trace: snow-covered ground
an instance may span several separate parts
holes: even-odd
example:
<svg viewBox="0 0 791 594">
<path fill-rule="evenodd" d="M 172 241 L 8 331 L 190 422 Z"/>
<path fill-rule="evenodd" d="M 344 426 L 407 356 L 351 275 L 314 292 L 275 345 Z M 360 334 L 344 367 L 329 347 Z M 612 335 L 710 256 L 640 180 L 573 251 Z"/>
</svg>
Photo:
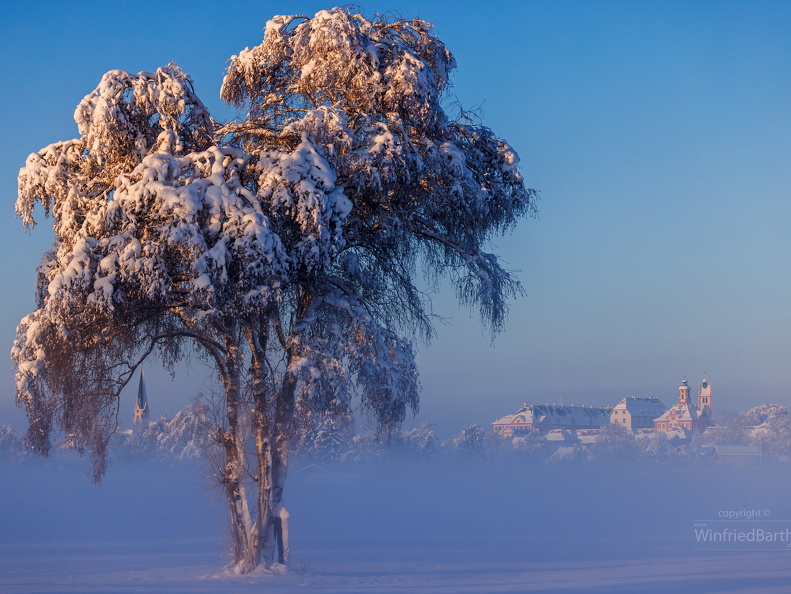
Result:
<svg viewBox="0 0 791 594">
<path fill-rule="evenodd" d="M 224 575 L 226 543 L 222 502 L 212 491 L 199 465 L 115 461 L 100 489 L 89 483 L 87 463 L 62 454 L 48 462 L 2 463 L 0 490 L 0 592 L 553 592 L 791 592 L 791 549 L 786 541 L 703 543 L 696 539 L 693 522 L 704 522 L 711 529 L 780 531 L 791 527 L 791 470 L 779 467 L 744 469 L 681 467 L 656 469 L 601 465 L 549 466 L 509 458 L 484 462 L 385 462 L 378 466 L 337 466 L 291 473 L 287 487 L 291 515 L 292 558 L 289 574 Z"/>
</svg>

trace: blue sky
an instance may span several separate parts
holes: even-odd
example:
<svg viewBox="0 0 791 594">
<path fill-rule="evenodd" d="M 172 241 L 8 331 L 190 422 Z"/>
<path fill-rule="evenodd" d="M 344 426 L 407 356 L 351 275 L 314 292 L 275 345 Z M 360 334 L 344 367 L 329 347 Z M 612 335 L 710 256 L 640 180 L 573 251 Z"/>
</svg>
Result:
<svg viewBox="0 0 791 594">
<path fill-rule="evenodd" d="M 791 4 L 784 2 L 498 2 L 483 10 L 479 2 L 391 2 L 361 2 L 366 11 L 393 10 L 435 22 L 437 34 L 458 58 L 452 93 L 465 108 L 481 106 L 485 122 L 519 151 L 527 184 L 541 192 L 540 219 L 523 221 L 513 234 L 496 242 L 495 250 L 519 276 L 528 295 L 512 304 L 509 328 L 492 344 L 473 316 L 455 307 L 451 290 L 437 296 L 435 310 L 449 319 L 435 342 L 419 354 L 424 394 L 419 421 L 434 420 L 443 434 L 469 423 L 487 423 L 527 401 L 613 405 L 626 395 L 657 396 L 672 404 L 684 374 L 695 384 L 706 372 L 714 387 L 715 407 L 738 410 L 767 401 L 791 405 L 791 274 L 789 270 L 791 206 Z M 4 117 L 0 178 L 4 214 L 0 215 L 0 273 L 7 283 L 0 295 L 0 344 L 9 352 L 17 321 L 33 308 L 34 269 L 50 240 L 45 220 L 28 236 L 13 213 L 17 172 L 28 154 L 50 143 L 76 136 L 73 109 L 109 69 L 151 70 L 174 59 L 193 77 L 198 93 L 218 120 L 229 115 L 217 97 L 227 57 L 260 42 L 265 21 L 275 14 L 313 13 L 332 4 L 312 2 L 138 2 L 119 5 L 89 1 L 70 5 L 58 2 L 17 3 L 5 9 L 0 48 L 4 80 L 0 103 Z M 174 414 L 200 388 L 208 371 L 195 363 L 189 375 L 174 382 L 152 367 L 146 371 L 153 413 Z M 24 418 L 14 407 L 10 362 L 0 366 L 0 422 L 22 427 Z M 131 389 L 121 411 L 125 417 L 133 406 Z"/>
</svg>

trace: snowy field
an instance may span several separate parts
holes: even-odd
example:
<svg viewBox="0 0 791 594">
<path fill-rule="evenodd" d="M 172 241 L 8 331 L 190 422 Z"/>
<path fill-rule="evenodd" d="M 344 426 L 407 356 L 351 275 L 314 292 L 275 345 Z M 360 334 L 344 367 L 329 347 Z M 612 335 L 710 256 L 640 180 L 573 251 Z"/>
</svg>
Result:
<svg viewBox="0 0 791 594">
<path fill-rule="evenodd" d="M 62 455 L 48 462 L 3 463 L 0 490 L 0 592 L 584 592 L 791 592 L 791 551 L 786 542 L 699 542 L 692 523 L 704 521 L 710 528 L 749 531 L 791 529 L 791 471 L 777 466 L 752 469 L 589 466 L 549 466 L 512 459 L 485 462 L 383 463 L 377 467 L 347 466 L 292 473 L 287 484 L 291 523 L 292 555 L 290 570 L 284 575 L 261 573 L 243 577 L 222 574 L 227 546 L 223 509 L 199 465 L 115 461 L 99 489 L 89 483 L 87 462 Z"/>
</svg>

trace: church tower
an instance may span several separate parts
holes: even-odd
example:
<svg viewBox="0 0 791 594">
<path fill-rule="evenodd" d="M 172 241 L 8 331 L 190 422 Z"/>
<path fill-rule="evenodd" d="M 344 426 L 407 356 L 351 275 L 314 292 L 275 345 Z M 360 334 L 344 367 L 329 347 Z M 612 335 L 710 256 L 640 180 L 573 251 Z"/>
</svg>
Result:
<svg viewBox="0 0 791 594">
<path fill-rule="evenodd" d="M 685 377 L 682 384 L 679 388 L 679 404 L 690 404 L 690 389 L 687 381 Z"/>
<path fill-rule="evenodd" d="M 704 379 L 699 383 L 698 390 L 698 407 L 710 420 L 712 416 L 712 387 L 704 375 Z"/>
<path fill-rule="evenodd" d="M 678 403 L 669 408 L 664 414 L 653 420 L 656 432 L 680 431 L 685 432 L 698 433 L 703 432 L 710 423 L 710 419 L 705 412 L 690 401 L 690 388 L 685 377 L 679 389 L 679 399 Z M 705 402 L 710 406 L 710 390 L 708 382 L 704 379 L 699 391 L 699 402 Z M 704 385 L 709 391 L 700 391 L 705 390 Z M 707 400 L 702 400 L 703 396 Z"/>
<path fill-rule="evenodd" d="M 136 404 L 134 411 L 133 422 L 135 426 L 141 426 L 149 421 L 149 410 L 146 389 L 144 381 L 144 373 L 141 369 L 141 371 Z"/>
</svg>

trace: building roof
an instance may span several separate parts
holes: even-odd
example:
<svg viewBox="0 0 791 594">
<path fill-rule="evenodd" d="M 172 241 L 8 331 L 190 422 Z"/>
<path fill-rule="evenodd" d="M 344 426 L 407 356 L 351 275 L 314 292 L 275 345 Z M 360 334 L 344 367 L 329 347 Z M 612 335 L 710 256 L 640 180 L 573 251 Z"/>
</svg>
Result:
<svg viewBox="0 0 791 594">
<path fill-rule="evenodd" d="M 552 453 L 549 459 L 551 462 L 569 460 L 573 460 L 579 457 L 591 457 L 590 451 L 586 448 L 578 449 L 572 446 L 560 446 Z"/>
<path fill-rule="evenodd" d="M 724 456 L 742 456 L 759 457 L 761 453 L 759 446 L 751 445 L 716 445 L 714 448 L 717 455 L 721 457 Z"/>
<path fill-rule="evenodd" d="M 666 438 L 671 444 L 676 443 L 689 442 L 692 438 L 694 434 L 692 430 L 686 427 L 678 425 L 673 427 L 665 433 Z"/>
<path fill-rule="evenodd" d="M 649 417 L 653 419 L 662 415 L 668 408 L 660 399 L 655 397 L 641 398 L 630 396 L 632 397 L 622 399 L 612 410 L 627 410 L 633 416 Z"/>
<path fill-rule="evenodd" d="M 548 431 L 544 437 L 544 440 L 548 442 L 554 442 L 575 443 L 580 441 L 575 430 L 559 428 Z"/>
<path fill-rule="evenodd" d="M 147 422 L 150 417 L 147 395 L 144 379 L 144 374 L 142 370 L 141 372 L 133 420 L 137 424 L 143 421 Z"/>
<path fill-rule="evenodd" d="M 704 412 L 691 403 L 677 403 L 669 408 L 666 412 L 654 420 L 658 421 L 679 420 L 688 420 L 697 421 L 704 418 Z"/>
<path fill-rule="evenodd" d="M 138 389 L 137 400 L 136 407 L 144 410 L 148 408 L 147 393 L 144 381 L 144 373 L 141 369 L 141 372 Z"/>
<path fill-rule="evenodd" d="M 581 443 L 588 444 L 592 444 L 597 442 L 600 431 L 600 428 L 590 429 L 575 430 L 577 437 Z"/>
<path fill-rule="evenodd" d="M 523 407 L 515 413 L 498 419 L 494 424 L 521 424 L 572 425 L 582 427 L 596 427 L 609 422 L 609 410 L 601 408 L 568 406 L 563 405 L 535 404 L 524 403 Z"/>
</svg>

